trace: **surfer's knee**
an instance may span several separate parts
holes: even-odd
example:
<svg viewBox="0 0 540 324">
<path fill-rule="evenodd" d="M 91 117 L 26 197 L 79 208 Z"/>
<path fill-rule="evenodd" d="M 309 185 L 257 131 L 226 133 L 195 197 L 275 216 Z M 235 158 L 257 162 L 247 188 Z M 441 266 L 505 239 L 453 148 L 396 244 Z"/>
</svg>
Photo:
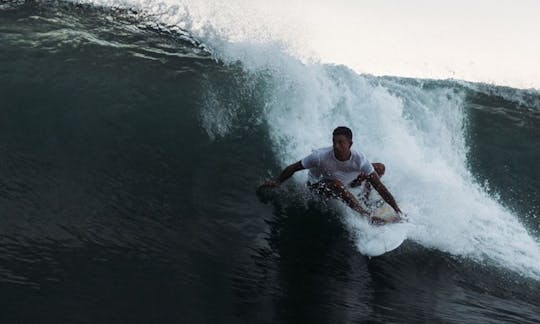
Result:
<svg viewBox="0 0 540 324">
<path fill-rule="evenodd" d="M 332 179 L 326 179 L 321 181 L 320 186 L 319 192 L 324 192 L 325 195 L 331 197 L 341 197 L 346 190 L 344 185 L 341 181 Z"/>
<path fill-rule="evenodd" d="M 374 169 L 377 173 L 379 177 L 383 176 L 385 172 L 385 168 L 386 169 L 384 164 L 379 162 L 375 162 L 377 163 L 372 163 L 372 165 Z"/>
</svg>

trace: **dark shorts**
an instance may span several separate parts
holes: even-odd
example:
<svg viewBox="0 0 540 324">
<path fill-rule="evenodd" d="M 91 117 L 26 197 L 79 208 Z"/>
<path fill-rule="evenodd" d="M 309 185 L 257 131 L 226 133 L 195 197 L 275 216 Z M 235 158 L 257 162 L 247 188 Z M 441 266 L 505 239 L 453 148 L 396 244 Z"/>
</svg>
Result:
<svg viewBox="0 0 540 324">
<path fill-rule="evenodd" d="M 313 183 L 312 183 L 308 181 L 307 184 L 308 188 L 313 192 L 325 197 L 332 198 L 338 198 L 339 196 L 337 192 L 335 190 L 335 186 L 337 185 L 336 180 L 327 179 L 323 179 L 317 182 Z"/>
</svg>

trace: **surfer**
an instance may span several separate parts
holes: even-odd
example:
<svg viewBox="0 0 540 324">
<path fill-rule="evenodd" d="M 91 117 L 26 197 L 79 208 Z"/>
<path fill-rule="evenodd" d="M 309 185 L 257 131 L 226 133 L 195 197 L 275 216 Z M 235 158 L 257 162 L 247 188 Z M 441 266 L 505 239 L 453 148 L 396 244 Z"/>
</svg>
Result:
<svg viewBox="0 0 540 324">
<path fill-rule="evenodd" d="M 370 163 L 364 153 L 355 150 L 351 150 L 353 133 L 348 127 L 340 126 L 333 131 L 333 146 L 315 150 L 309 155 L 303 159 L 286 167 L 277 179 L 266 182 L 259 187 L 276 187 L 288 179 L 297 171 L 309 169 L 308 184 L 309 189 L 327 198 L 336 198 L 342 200 L 351 208 L 363 216 L 369 216 L 368 211 L 363 208 L 355 196 L 346 187 L 356 187 L 367 181 L 365 196 L 369 195 L 370 185 L 374 188 L 387 203 L 394 209 L 398 216 L 402 213 L 395 200 L 391 194 L 380 180 L 385 171 L 385 166 L 381 163 Z M 374 221 L 379 223 L 385 221 L 375 219 Z M 396 217 L 394 221 L 400 220 Z"/>
</svg>

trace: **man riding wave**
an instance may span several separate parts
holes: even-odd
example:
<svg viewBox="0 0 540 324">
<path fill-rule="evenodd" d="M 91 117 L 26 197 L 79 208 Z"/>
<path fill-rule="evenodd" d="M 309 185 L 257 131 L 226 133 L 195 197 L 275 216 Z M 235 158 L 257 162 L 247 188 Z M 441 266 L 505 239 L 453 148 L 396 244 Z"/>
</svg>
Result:
<svg viewBox="0 0 540 324">
<path fill-rule="evenodd" d="M 261 185 L 260 188 L 269 187 L 276 187 L 292 176 L 297 171 L 309 169 L 308 182 L 308 187 L 324 197 L 337 198 L 343 201 L 351 208 L 363 216 L 369 217 L 369 213 L 363 208 L 358 200 L 347 188 L 359 186 L 367 180 L 366 187 L 372 186 L 389 205 L 394 209 L 398 216 L 402 213 L 395 200 L 391 194 L 380 180 L 385 171 L 385 166 L 381 163 L 370 163 L 364 153 L 351 149 L 352 143 L 352 132 L 348 127 L 340 126 L 333 131 L 333 146 L 315 150 L 303 159 L 286 167 L 281 173 L 278 179 L 269 181 Z M 377 223 L 385 222 L 379 219 L 374 219 Z M 401 218 L 397 217 L 389 221 L 396 221 Z"/>
</svg>

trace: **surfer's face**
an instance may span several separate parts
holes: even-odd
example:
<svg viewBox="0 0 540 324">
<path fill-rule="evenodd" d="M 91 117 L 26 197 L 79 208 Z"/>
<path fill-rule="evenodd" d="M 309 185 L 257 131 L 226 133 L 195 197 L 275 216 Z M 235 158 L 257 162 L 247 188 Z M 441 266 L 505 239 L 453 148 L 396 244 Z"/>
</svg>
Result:
<svg viewBox="0 0 540 324">
<path fill-rule="evenodd" d="M 342 135 L 334 135 L 333 138 L 333 149 L 335 157 L 339 160 L 344 161 L 349 159 L 350 157 L 350 148 L 352 144 L 352 140 L 351 142 L 346 136 Z"/>
</svg>

